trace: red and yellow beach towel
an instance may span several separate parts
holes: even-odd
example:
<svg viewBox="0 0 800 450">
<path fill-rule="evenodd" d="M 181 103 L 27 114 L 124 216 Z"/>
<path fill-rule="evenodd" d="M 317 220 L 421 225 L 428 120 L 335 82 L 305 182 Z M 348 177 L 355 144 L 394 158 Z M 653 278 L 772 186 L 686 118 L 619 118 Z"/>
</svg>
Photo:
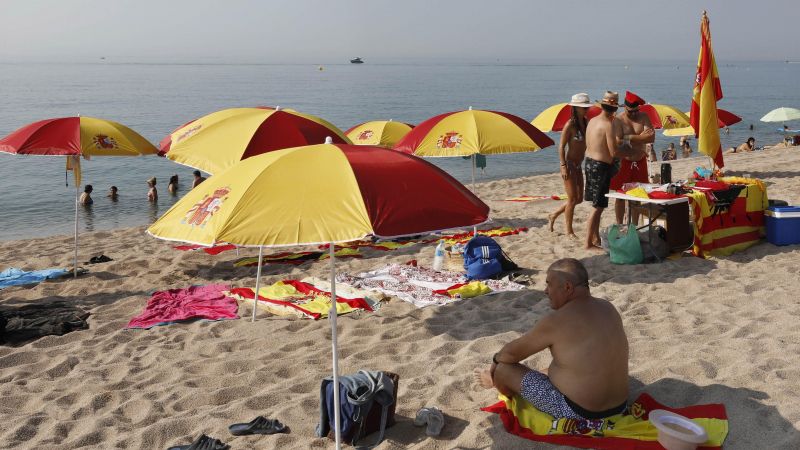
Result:
<svg viewBox="0 0 800 450">
<path fill-rule="evenodd" d="M 324 260 L 330 257 L 329 253 L 316 251 L 306 251 L 304 252 L 284 252 L 268 255 L 264 255 L 262 259 L 262 265 L 275 264 L 282 264 L 299 265 L 309 261 L 313 261 Z M 335 251 L 335 258 L 344 258 L 349 257 L 360 258 L 362 257 L 357 248 L 343 248 Z M 258 265 L 258 257 L 247 257 L 233 262 L 234 267 L 249 267 Z"/>
<path fill-rule="evenodd" d="M 549 200 L 565 200 L 569 197 L 565 194 L 561 194 L 559 195 L 538 195 L 534 196 L 524 195 L 504 199 L 504 201 L 511 202 L 526 202 L 551 199 Z"/>
<path fill-rule="evenodd" d="M 699 405 L 682 408 L 669 408 L 659 403 L 645 392 L 633 402 L 625 413 L 603 419 L 591 420 L 557 419 L 538 410 L 525 400 L 518 396 L 510 399 L 501 395 L 501 401 L 481 410 L 498 414 L 508 432 L 527 439 L 559 445 L 606 450 L 660 450 L 664 448 L 657 442 L 658 431 L 648 420 L 649 411 L 661 409 L 673 412 L 689 418 L 706 430 L 710 439 L 699 449 L 710 450 L 721 449 L 728 432 L 728 422 L 724 405 L 720 404 Z"/>
<path fill-rule="evenodd" d="M 258 306 L 275 315 L 288 316 L 297 316 L 316 320 L 327 317 L 331 307 L 331 293 L 318 288 L 311 284 L 295 280 L 284 280 L 259 289 Z M 348 298 L 337 295 L 336 303 L 338 315 L 348 314 L 358 310 L 373 312 L 377 303 L 366 298 Z M 228 294 L 238 300 L 252 302 L 255 296 L 252 288 L 233 288 Z"/>
</svg>

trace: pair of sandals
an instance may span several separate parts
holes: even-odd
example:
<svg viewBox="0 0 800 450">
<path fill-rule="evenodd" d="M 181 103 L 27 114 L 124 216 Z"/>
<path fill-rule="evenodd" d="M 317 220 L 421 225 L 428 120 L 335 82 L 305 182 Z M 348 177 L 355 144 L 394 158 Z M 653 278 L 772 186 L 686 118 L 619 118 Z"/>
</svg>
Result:
<svg viewBox="0 0 800 450">
<path fill-rule="evenodd" d="M 103 263 L 113 261 L 113 259 L 103 254 L 102 254 L 98 256 L 93 256 L 88 262 L 88 264 L 92 264 Z"/>
<path fill-rule="evenodd" d="M 262 416 L 259 416 L 250 422 L 246 423 L 239 423 L 228 426 L 230 433 L 235 436 L 254 435 L 260 434 L 265 435 L 288 432 L 288 428 L 276 419 L 268 419 Z M 167 450 L 229 450 L 230 446 L 219 440 L 203 434 L 195 440 L 192 444 L 171 447 Z"/>
<path fill-rule="evenodd" d="M 442 411 L 435 407 L 424 407 L 418 411 L 413 422 L 415 426 L 423 426 L 427 425 L 426 430 L 426 435 L 433 437 L 439 436 L 444 425 L 444 417 Z"/>
</svg>

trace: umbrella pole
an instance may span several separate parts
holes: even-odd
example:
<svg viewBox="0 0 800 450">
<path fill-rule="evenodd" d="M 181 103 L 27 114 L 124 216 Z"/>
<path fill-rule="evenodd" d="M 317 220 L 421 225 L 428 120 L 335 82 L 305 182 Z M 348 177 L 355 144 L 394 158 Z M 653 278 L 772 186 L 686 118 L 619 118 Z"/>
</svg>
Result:
<svg viewBox="0 0 800 450">
<path fill-rule="evenodd" d="M 77 278 L 78 272 L 77 260 L 78 258 L 78 219 L 79 197 L 79 187 L 77 183 L 75 183 L 76 190 L 75 201 L 75 213 L 74 236 L 74 265 L 73 270 L 74 274 L 74 278 Z"/>
<path fill-rule="evenodd" d="M 476 194 L 475 183 L 476 160 L 476 155 L 473 153 L 471 157 L 472 167 L 472 192 Z M 473 226 L 473 236 L 477 235 L 477 226 Z"/>
<path fill-rule="evenodd" d="M 255 320 L 256 314 L 257 304 L 259 293 L 259 287 L 261 271 L 263 258 L 263 246 L 259 246 L 259 250 L 257 271 L 256 286 L 255 285 L 254 301 L 252 315 L 252 322 L 256 321 Z"/>
<path fill-rule="evenodd" d="M 338 363 L 337 330 L 337 319 L 335 273 L 335 245 L 332 241 L 330 244 L 331 292 L 331 309 L 329 315 L 332 331 L 333 376 L 334 404 L 334 417 L 336 449 L 341 450 L 340 421 L 339 386 Z"/>
</svg>

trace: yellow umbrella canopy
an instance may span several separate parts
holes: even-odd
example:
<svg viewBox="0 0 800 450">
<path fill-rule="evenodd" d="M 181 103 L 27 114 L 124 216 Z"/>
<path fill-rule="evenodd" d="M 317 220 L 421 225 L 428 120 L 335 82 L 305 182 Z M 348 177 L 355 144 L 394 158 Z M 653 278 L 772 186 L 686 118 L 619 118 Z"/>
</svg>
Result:
<svg viewBox="0 0 800 450">
<path fill-rule="evenodd" d="M 402 122 L 390 121 L 373 121 L 362 123 L 351 128 L 345 132 L 346 136 L 356 145 L 375 145 L 389 148 L 393 146 L 412 130 L 413 126 Z"/>
<path fill-rule="evenodd" d="M 211 174 L 216 174 L 240 161 L 263 153 L 280 149 L 306 145 L 322 144 L 326 137 L 332 137 L 334 143 L 351 143 L 337 127 L 321 118 L 289 109 L 262 107 L 224 109 L 207 115 L 181 126 L 160 142 L 160 154 L 178 163 L 202 170 Z"/>
</svg>

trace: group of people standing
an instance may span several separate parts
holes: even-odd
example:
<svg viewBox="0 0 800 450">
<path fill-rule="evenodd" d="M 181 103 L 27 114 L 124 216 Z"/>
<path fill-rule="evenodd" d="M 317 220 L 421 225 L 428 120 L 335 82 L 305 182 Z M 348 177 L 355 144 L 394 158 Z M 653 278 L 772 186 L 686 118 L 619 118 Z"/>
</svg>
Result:
<svg viewBox="0 0 800 450">
<path fill-rule="evenodd" d="M 147 197 L 149 202 L 157 202 L 158 198 L 157 186 L 157 181 L 156 177 L 152 177 L 146 181 L 148 189 Z M 88 184 L 84 186 L 84 190 L 79 199 L 79 203 L 83 205 L 92 205 L 94 201 L 91 196 L 93 189 L 92 185 Z M 167 189 L 173 196 L 177 195 L 179 179 L 178 175 L 175 174 L 170 177 Z M 192 189 L 207 179 L 196 169 L 193 173 L 193 178 Z M 112 201 L 118 201 L 119 196 L 117 186 L 111 186 L 107 196 Z"/>
<path fill-rule="evenodd" d="M 619 93 L 607 91 L 600 102 L 601 114 L 587 121 L 588 110 L 593 104 L 585 92 L 573 95 L 569 105 L 572 109 L 572 116 L 564 127 L 558 149 L 561 166 L 561 173 L 568 196 L 567 202 L 549 216 L 551 232 L 556 219 L 563 213 L 566 220 L 566 229 L 568 236 L 577 237 L 573 228 L 573 216 L 576 205 L 584 200 L 592 203 L 593 209 L 588 221 L 585 248 L 601 250 L 599 228 L 601 215 L 608 206 L 607 193 L 612 189 L 617 190 L 627 183 L 636 182 L 649 183 L 647 163 L 649 152 L 647 146 L 655 141 L 654 128 L 647 114 L 641 113 L 639 108 L 646 103 L 642 98 L 631 92 L 626 93 L 624 105 L 619 104 Z M 625 201 L 617 200 L 614 207 L 618 223 L 623 220 Z M 622 106 L 624 111 L 617 114 Z"/>
</svg>

